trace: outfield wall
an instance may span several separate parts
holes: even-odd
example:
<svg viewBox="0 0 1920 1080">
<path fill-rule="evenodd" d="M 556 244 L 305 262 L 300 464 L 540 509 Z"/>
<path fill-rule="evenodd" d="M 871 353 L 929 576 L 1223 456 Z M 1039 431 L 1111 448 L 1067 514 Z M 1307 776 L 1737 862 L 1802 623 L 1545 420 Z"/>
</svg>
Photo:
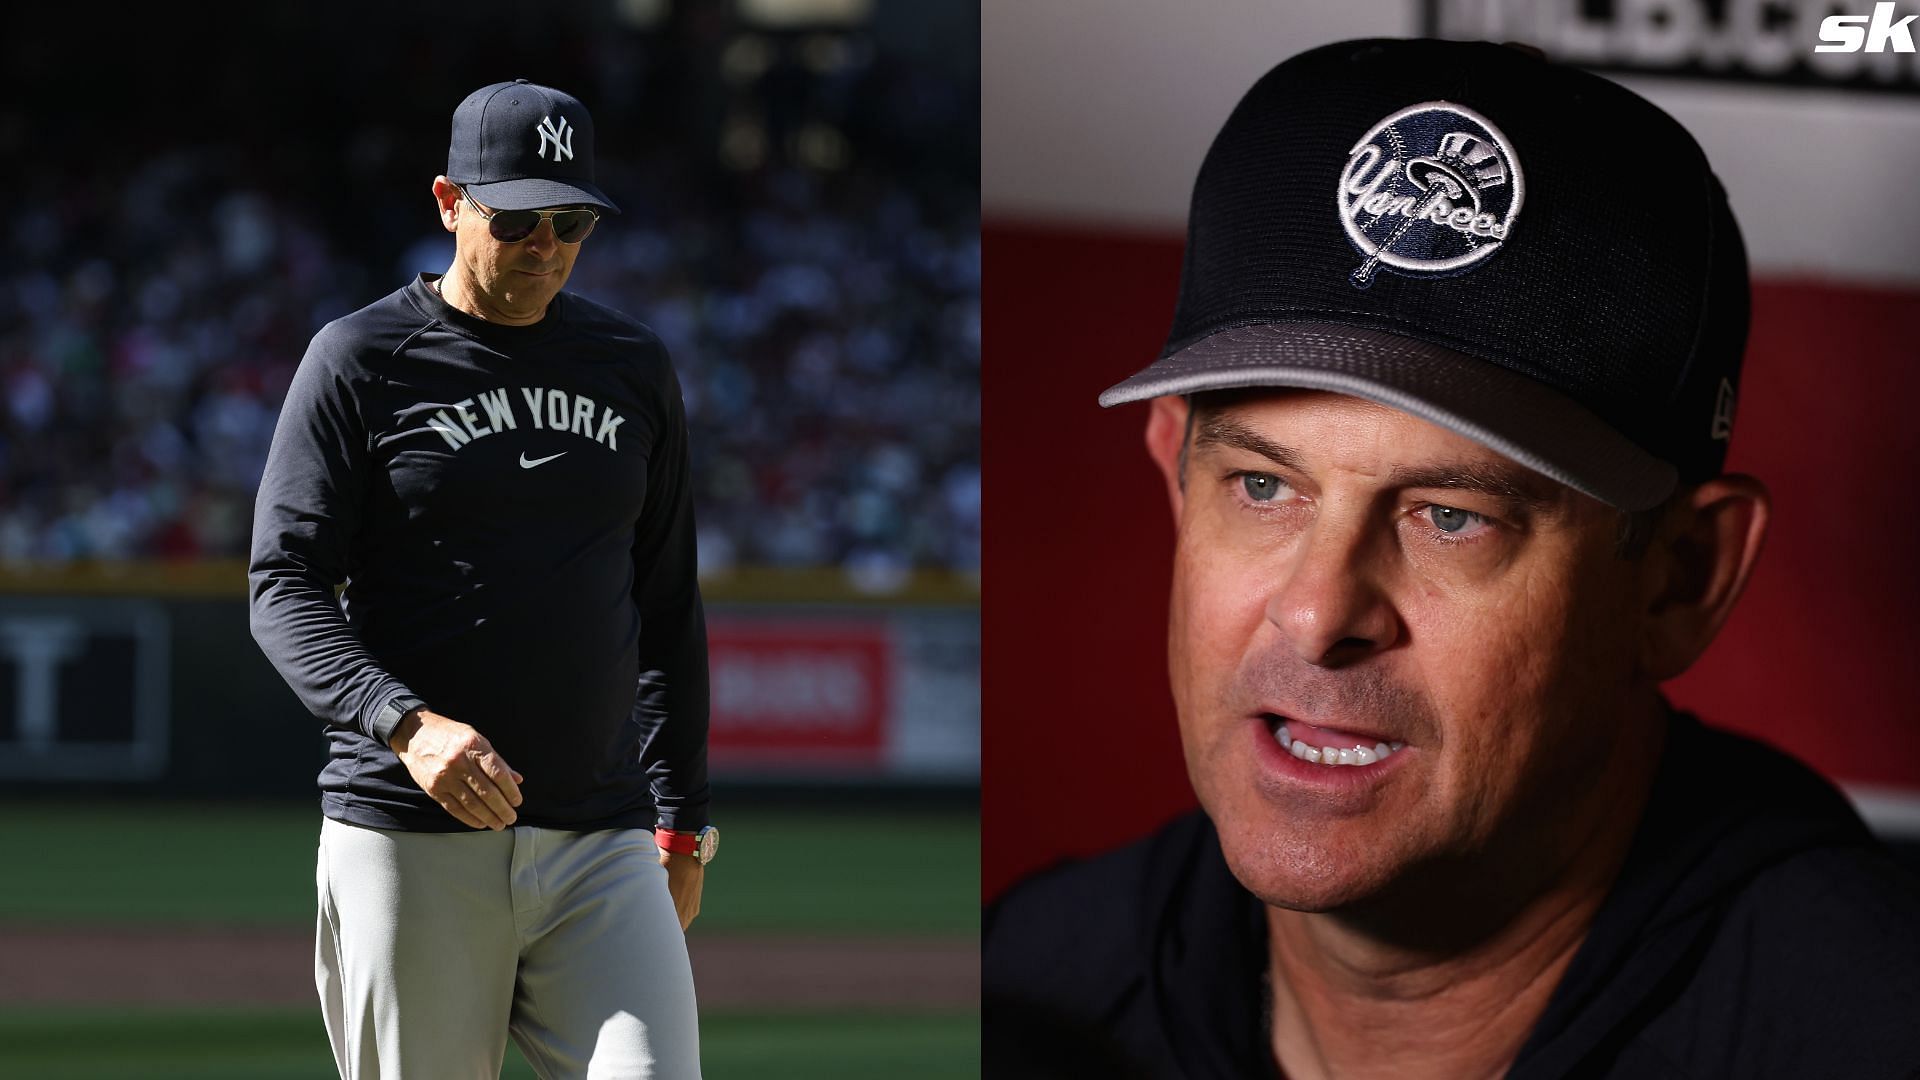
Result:
<svg viewBox="0 0 1920 1080">
<path fill-rule="evenodd" d="M 265 798 L 309 793 L 324 756 L 320 722 L 308 715 L 251 639 L 244 596 L 229 573 L 196 588 L 196 571 L 124 576 L 118 586 L 80 570 L 0 582 L 0 779 L 12 792 Z M 798 587 L 786 578 L 786 601 L 759 599 L 783 589 L 719 586 L 708 605 L 713 697 L 711 766 L 716 783 L 966 785 L 979 781 L 979 617 L 966 589 L 919 584 L 883 601 L 835 587 Z"/>
</svg>

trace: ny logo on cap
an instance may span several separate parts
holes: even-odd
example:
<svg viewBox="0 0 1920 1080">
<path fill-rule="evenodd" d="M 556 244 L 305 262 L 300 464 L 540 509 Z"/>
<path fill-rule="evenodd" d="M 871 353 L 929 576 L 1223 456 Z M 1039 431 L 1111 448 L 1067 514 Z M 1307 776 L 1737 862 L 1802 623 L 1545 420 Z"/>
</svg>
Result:
<svg viewBox="0 0 1920 1080">
<path fill-rule="evenodd" d="M 551 160 L 555 162 L 572 159 L 574 155 L 571 145 L 573 129 L 563 116 L 556 127 L 550 116 L 543 119 L 536 129 L 541 141 L 536 155 L 545 160 L 549 143 L 553 147 L 554 155 Z"/>
<path fill-rule="evenodd" d="M 1356 288 L 1368 289 L 1376 272 L 1384 269 L 1409 277 L 1453 275 L 1468 271 L 1498 251 L 1509 238 L 1522 204 L 1525 185 L 1516 155 L 1502 133 L 1482 115 L 1457 104 L 1434 100 L 1405 108 L 1380 121 L 1351 147 L 1338 191 L 1338 212 L 1350 242 L 1366 260 L 1349 277 Z"/>
</svg>

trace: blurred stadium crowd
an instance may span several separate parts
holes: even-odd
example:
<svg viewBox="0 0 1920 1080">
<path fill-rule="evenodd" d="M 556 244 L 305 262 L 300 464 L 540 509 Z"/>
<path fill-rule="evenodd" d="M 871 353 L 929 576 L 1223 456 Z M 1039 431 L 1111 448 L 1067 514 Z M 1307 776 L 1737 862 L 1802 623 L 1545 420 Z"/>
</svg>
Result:
<svg viewBox="0 0 1920 1080">
<path fill-rule="evenodd" d="M 444 164 L 447 115 L 470 88 L 521 75 L 571 89 L 595 111 L 603 187 L 623 207 L 588 239 L 568 287 L 634 314 L 664 337 L 681 375 L 692 426 L 703 566 L 839 566 L 880 590 L 917 568 L 977 571 L 980 558 L 978 140 L 977 72 L 897 57 L 870 27 L 765 31 L 714 5 L 666 5 L 658 21 L 546 28 L 543 53 L 499 52 L 498 35 L 450 40 L 428 25 L 396 26 L 346 64 L 315 64 L 296 53 L 223 57 L 202 88 L 224 107 L 213 124 L 136 108 L 114 138 L 83 141 L 53 130 L 32 93 L 0 97 L 0 153 L 23 166 L 0 182 L 10 212 L 10 258 L 0 265 L 0 561 L 236 557 L 246 552 L 254 494 L 283 392 L 312 332 L 424 271 L 444 271 L 453 249 L 434 215 L 428 185 Z M 295 67 L 305 94 L 294 112 L 220 94 L 287 75 Z M 15 86 L 60 73 L 17 52 L 7 57 Z M 367 95 L 356 70 L 407 71 L 383 97 Z"/>
</svg>

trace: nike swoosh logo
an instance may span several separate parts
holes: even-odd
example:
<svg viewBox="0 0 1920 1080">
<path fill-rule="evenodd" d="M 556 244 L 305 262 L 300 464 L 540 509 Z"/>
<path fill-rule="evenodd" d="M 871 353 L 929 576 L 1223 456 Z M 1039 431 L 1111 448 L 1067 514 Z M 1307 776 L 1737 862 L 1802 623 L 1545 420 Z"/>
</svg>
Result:
<svg viewBox="0 0 1920 1080">
<path fill-rule="evenodd" d="M 530 469 L 565 455 L 565 451 L 537 459 L 529 460 L 524 451 L 520 454 L 519 463 L 522 468 Z"/>
</svg>

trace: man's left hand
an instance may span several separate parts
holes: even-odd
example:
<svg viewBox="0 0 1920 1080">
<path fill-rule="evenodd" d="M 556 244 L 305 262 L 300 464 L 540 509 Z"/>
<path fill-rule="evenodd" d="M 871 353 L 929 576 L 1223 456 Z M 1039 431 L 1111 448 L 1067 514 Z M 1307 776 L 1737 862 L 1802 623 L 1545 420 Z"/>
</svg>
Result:
<svg viewBox="0 0 1920 1080">
<path fill-rule="evenodd" d="M 669 889 L 684 933 L 699 912 L 705 867 L 696 855 L 671 853 L 662 851 L 659 857 L 660 864 L 667 869 Z"/>
</svg>

